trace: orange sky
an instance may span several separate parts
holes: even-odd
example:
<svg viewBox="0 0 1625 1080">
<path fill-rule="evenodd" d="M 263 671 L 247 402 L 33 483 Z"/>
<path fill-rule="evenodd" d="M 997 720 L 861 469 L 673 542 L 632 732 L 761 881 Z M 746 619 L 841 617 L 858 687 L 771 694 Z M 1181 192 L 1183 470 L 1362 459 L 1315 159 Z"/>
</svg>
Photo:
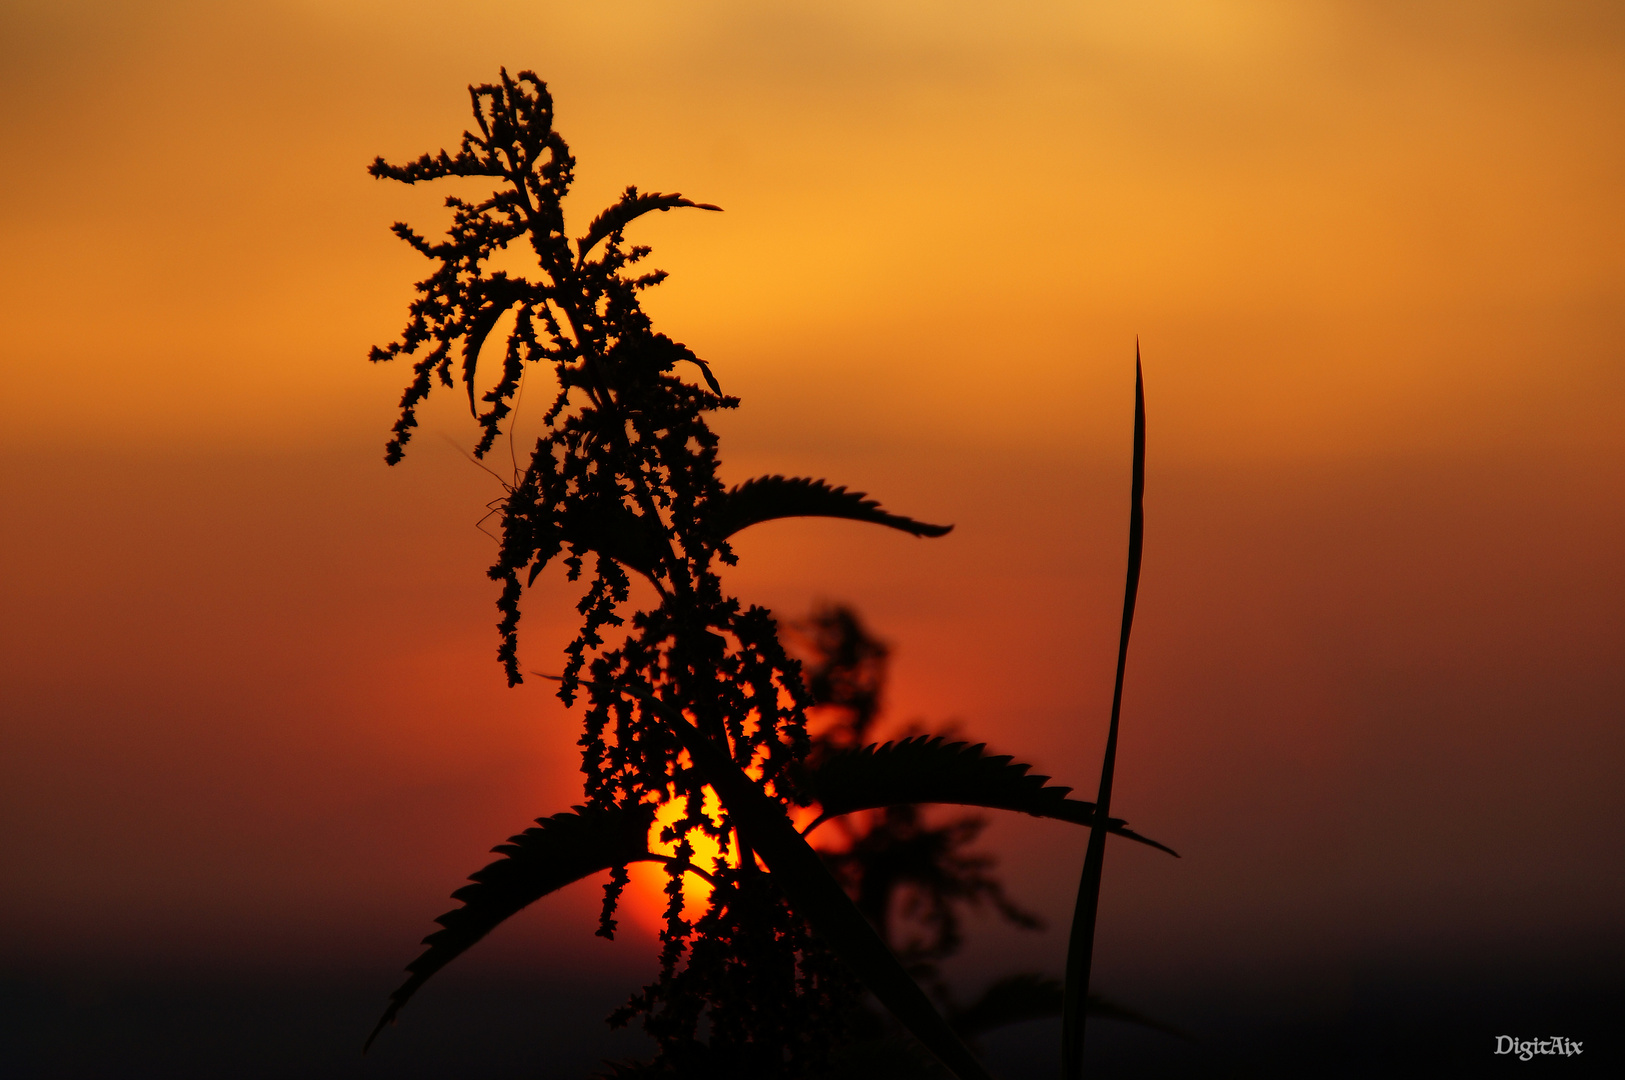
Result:
<svg viewBox="0 0 1625 1080">
<path fill-rule="evenodd" d="M 1275 949 L 1334 966 L 1358 949 L 1427 938 L 1436 948 L 1619 928 L 1620 869 L 1625 403 L 1625 17 L 1613 3 L 1152 3 L 1129 5 L 923 3 L 22 3 L 0 10 L 0 494 L 0 861 L 19 870 L 0 901 L 0 964 L 66 963 L 95 954 L 179 965 L 383 964 L 393 971 L 491 843 L 575 798 L 574 720 L 540 687 L 502 688 L 479 514 L 499 489 L 437 436 L 471 437 L 450 396 L 432 408 L 404 466 L 386 471 L 380 454 L 405 372 L 363 360 L 398 331 L 420 260 L 386 232 L 401 217 L 431 229 L 441 194 L 370 181 L 365 165 L 452 144 L 467 120 L 466 83 L 529 67 L 548 80 L 579 163 L 578 224 L 630 183 L 722 204 L 725 214 L 661 214 L 637 228 L 671 278 L 649 302 L 658 325 L 706 357 L 744 408 L 718 422 L 729 480 L 768 470 L 827 476 L 958 531 L 931 544 L 830 522 L 771 524 L 740 544 L 739 594 L 795 616 L 817 599 L 851 600 L 898 649 L 892 718 L 947 719 L 1073 783 L 1097 769 L 1120 584 L 1134 338 L 1145 346 L 1150 425 L 1147 564 L 1124 723 L 1121 812 L 1188 858 L 1113 855 L 1102 923 L 1103 971 L 1129 982 L 1176 960 L 1219 967 Z M 1039 844 L 1082 845 L 1064 830 L 1001 822 L 1015 892 L 1059 918 L 1074 880 Z M 606 956 L 587 936 L 596 891 L 586 888 L 511 933 L 524 956 Z M 526 662 L 546 666 L 567 632 L 570 592 L 551 581 L 528 601 Z M 1053 967 L 1057 931 L 979 941 Z"/>
</svg>

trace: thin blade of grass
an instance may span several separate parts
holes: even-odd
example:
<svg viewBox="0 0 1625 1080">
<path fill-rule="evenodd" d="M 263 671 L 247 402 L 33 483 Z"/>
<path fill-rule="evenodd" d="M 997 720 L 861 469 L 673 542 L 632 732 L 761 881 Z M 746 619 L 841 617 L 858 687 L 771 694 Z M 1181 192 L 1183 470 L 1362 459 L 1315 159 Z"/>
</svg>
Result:
<svg viewBox="0 0 1625 1080">
<path fill-rule="evenodd" d="M 1095 816 L 1090 833 L 1069 939 L 1063 1006 L 1062 1080 L 1077 1080 L 1081 1077 L 1092 952 L 1107 833 L 1127 651 L 1131 632 L 1142 558 L 1145 433 L 1143 381 L 1137 340 L 1134 435 L 1127 579 L 1112 707 Z"/>
</svg>

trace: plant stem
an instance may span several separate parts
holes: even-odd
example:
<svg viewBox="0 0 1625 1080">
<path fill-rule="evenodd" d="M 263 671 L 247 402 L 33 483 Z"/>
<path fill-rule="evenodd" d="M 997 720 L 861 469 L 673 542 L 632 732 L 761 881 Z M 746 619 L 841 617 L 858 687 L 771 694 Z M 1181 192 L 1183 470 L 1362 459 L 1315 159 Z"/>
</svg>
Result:
<svg viewBox="0 0 1625 1080">
<path fill-rule="evenodd" d="M 1079 1080 L 1082 1074 L 1086 1011 L 1095 930 L 1113 783 L 1127 652 L 1132 625 L 1142 558 L 1145 433 L 1143 385 L 1138 345 L 1136 341 L 1136 383 L 1128 563 L 1122 623 L 1109 728 L 1094 819 L 1090 833 L 1069 940 L 1063 1007 L 1063 1080 Z"/>
</svg>

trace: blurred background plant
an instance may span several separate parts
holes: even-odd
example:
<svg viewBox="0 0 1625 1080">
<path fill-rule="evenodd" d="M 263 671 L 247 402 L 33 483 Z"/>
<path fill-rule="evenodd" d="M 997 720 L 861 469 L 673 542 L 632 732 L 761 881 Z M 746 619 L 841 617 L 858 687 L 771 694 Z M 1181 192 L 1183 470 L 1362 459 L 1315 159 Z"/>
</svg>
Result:
<svg viewBox="0 0 1625 1080">
<path fill-rule="evenodd" d="M 954 990 L 943 968 L 965 945 L 965 915 L 974 912 L 990 913 L 1017 928 L 1039 930 L 1043 923 L 1007 895 L 994 852 L 975 848 L 988 819 L 980 813 L 945 813 L 909 803 L 834 818 L 818 849 L 859 906 L 910 970 L 931 992 L 960 1034 L 974 1045 L 978 1037 L 1006 1025 L 1062 1015 L 1063 983 L 1057 978 L 1034 971 L 1013 972 L 994 979 L 968 1001 Z M 891 646 L 872 632 L 852 606 L 824 603 L 791 627 L 790 646 L 802 661 L 802 674 L 810 695 L 808 767 L 815 768 L 836 755 L 876 742 L 882 727 Z M 1089 995 L 1089 1013 L 1185 1037 L 1177 1029 L 1095 992 Z M 957 721 L 930 724 L 914 718 L 889 733 L 895 739 L 934 737 L 964 739 Z M 907 1060 L 927 1073 L 934 1071 L 924 1058 L 905 1056 L 894 1050 L 878 1058 L 894 1069 Z M 862 1068 L 860 1061 L 848 1059 L 849 1068 Z M 830 844 L 830 831 L 840 839 Z"/>
</svg>

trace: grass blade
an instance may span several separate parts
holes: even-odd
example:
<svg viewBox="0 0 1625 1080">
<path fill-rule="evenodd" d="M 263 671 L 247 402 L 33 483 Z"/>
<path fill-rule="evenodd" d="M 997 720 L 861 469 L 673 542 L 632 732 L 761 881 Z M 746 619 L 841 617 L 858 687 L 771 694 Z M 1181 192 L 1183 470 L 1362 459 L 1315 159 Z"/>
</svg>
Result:
<svg viewBox="0 0 1625 1080">
<path fill-rule="evenodd" d="M 1140 573 L 1143 542 L 1143 501 L 1145 473 L 1145 427 L 1143 382 L 1137 341 L 1131 506 L 1127 578 L 1112 707 L 1095 816 L 1090 833 L 1071 929 L 1067 959 L 1063 1009 L 1062 1080 L 1078 1080 L 1081 1076 L 1091 963 L 1115 763 L 1126 660 Z"/>
</svg>

